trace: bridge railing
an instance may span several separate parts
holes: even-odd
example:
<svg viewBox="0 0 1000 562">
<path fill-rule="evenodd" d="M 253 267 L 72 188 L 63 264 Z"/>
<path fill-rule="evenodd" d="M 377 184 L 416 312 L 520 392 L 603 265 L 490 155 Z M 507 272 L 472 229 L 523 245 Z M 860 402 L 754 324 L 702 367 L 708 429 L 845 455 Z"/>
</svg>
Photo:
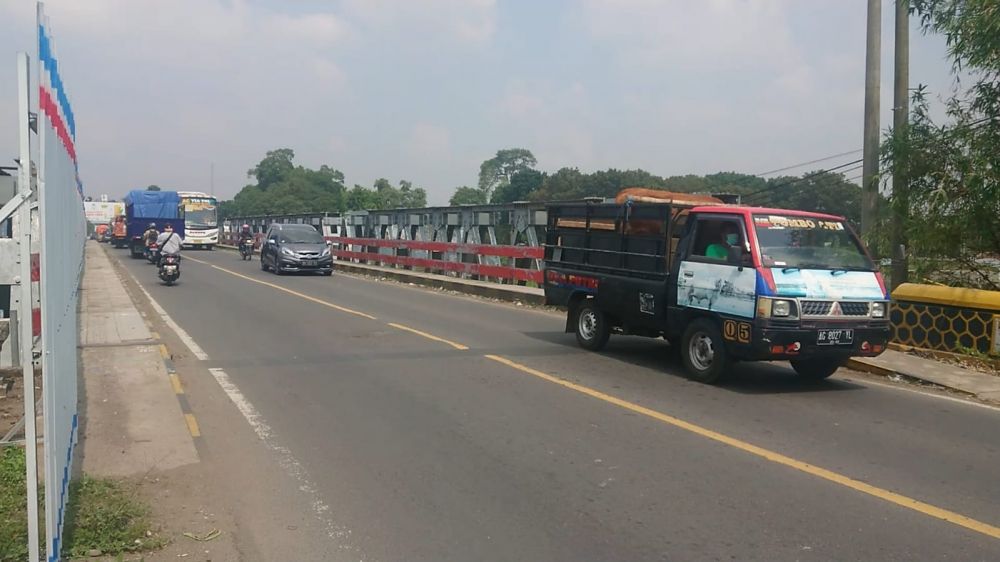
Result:
<svg viewBox="0 0 1000 562">
<path fill-rule="evenodd" d="M 524 246 L 473 244 L 387 239 L 330 236 L 325 239 L 333 245 L 332 254 L 339 259 L 359 263 L 418 269 L 433 273 L 455 274 L 485 280 L 489 279 L 501 282 L 528 282 L 542 284 L 542 271 L 533 265 L 543 258 L 543 249 L 539 246 Z M 493 263 L 483 262 L 491 257 Z"/>
</svg>

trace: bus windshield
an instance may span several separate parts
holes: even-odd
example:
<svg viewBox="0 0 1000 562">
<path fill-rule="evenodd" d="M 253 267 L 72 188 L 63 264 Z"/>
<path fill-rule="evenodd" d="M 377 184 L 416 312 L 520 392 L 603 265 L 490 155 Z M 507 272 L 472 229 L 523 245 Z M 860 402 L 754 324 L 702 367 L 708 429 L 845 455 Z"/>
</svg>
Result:
<svg viewBox="0 0 1000 562">
<path fill-rule="evenodd" d="M 197 200 L 188 199 L 184 201 L 185 215 L 185 222 L 188 227 L 198 229 L 198 228 L 217 228 L 217 208 L 214 200 L 205 199 Z"/>
<path fill-rule="evenodd" d="M 754 215 L 754 225 L 764 266 L 797 269 L 861 270 L 870 271 L 875 268 L 863 249 L 860 242 L 842 221 L 815 219 L 807 216 L 769 215 Z"/>
</svg>

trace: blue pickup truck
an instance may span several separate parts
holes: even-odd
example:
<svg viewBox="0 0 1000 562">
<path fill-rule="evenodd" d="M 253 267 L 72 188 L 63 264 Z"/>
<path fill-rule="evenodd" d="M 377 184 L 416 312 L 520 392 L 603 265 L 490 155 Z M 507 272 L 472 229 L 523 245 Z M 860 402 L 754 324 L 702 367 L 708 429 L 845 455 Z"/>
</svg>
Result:
<svg viewBox="0 0 1000 562">
<path fill-rule="evenodd" d="M 144 247 L 142 236 L 150 223 L 156 223 L 157 228 L 161 233 L 166 224 L 171 224 L 176 232 L 182 237 L 184 236 L 184 217 L 180 197 L 176 191 L 158 191 L 132 190 L 124 198 L 127 227 L 128 245 L 131 257 L 140 259 L 143 255 Z"/>
</svg>

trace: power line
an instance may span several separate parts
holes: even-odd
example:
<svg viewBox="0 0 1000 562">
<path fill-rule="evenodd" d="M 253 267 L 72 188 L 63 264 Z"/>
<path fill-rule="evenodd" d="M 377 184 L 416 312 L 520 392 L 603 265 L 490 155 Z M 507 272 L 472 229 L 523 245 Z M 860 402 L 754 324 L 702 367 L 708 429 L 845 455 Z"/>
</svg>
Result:
<svg viewBox="0 0 1000 562">
<path fill-rule="evenodd" d="M 794 165 L 759 173 L 753 175 L 760 176 L 764 176 L 805 166 L 834 159 L 837 158 L 857 153 L 862 151 L 862 148 L 850 151 L 841 153 L 818 159 Z"/>
<path fill-rule="evenodd" d="M 743 196 L 744 198 L 748 198 L 769 191 L 804 181 L 820 175 L 844 168 L 849 166 L 856 165 L 863 162 L 863 159 L 859 159 L 834 167 L 810 173 L 798 178 L 774 185 L 752 192 Z"/>
<path fill-rule="evenodd" d="M 744 196 L 745 199 L 755 199 L 759 202 L 765 201 L 770 198 L 774 191 L 781 188 L 790 186 L 825 172 L 828 171 L 824 171 L 802 177 L 792 181 L 770 187 L 768 190 L 763 190 Z M 841 175 L 861 169 L 863 166 L 859 164 L 849 168 L 845 169 L 840 172 Z"/>
</svg>

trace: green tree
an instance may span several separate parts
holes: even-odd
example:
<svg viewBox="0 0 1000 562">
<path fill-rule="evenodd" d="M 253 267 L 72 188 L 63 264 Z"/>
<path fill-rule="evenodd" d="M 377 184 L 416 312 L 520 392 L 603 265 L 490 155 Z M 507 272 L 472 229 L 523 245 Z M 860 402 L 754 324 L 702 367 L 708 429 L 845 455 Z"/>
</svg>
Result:
<svg viewBox="0 0 1000 562">
<path fill-rule="evenodd" d="M 907 239 L 911 268 L 919 279 L 929 279 L 950 284 L 1000 290 L 1000 266 L 996 263 L 1000 252 L 1000 8 L 995 0 L 910 0 L 925 32 L 944 34 L 954 69 L 964 76 L 946 102 L 946 123 L 940 124 L 931 119 L 926 87 L 920 86 L 914 94 L 909 122 L 905 130 L 891 132 L 883 146 L 885 166 L 897 168 L 907 180 L 905 186 L 893 187 L 891 201 L 894 211 L 904 218 L 903 227 Z"/>
<path fill-rule="evenodd" d="M 161 188 L 157 185 L 153 184 L 148 186 L 147 186 L 146 190 L 149 191 L 161 191 Z"/>
<path fill-rule="evenodd" d="M 532 168 L 537 165 L 537 160 L 530 150 L 519 148 L 499 149 L 494 157 L 484 161 L 481 165 L 479 176 L 479 189 L 483 191 L 487 200 L 495 189 L 510 182 L 511 178 L 517 173 Z"/>
<path fill-rule="evenodd" d="M 514 174 L 510 179 L 509 183 L 498 186 L 492 194 L 491 203 L 496 204 L 508 203 L 516 201 L 527 201 L 537 191 L 542 187 L 546 175 L 536 170 L 530 169 L 525 169 Z"/>
<path fill-rule="evenodd" d="M 370 210 L 379 208 L 379 200 L 378 195 L 375 191 L 356 184 L 347 194 L 347 210 L 357 211 L 358 210 Z"/>
<path fill-rule="evenodd" d="M 762 188 L 753 190 L 745 200 L 746 204 L 817 212 L 843 216 L 856 225 L 860 223 L 860 208 L 861 190 L 859 186 L 846 180 L 842 174 L 820 170 L 805 174 L 801 177 L 785 176 L 754 182 L 753 186 L 766 185 Z M 727 192 L 747 195 L 746 187 L 736 183 Z"/>
<path fill-rule="evenodd" d="M 463 186 L 456 188 L 448 203 L 453 206 L 464 205 L 483 205 L 487 203 L 486 194 L 481 190 L 474 187 Z"/>
<path fill-rule="evenodd" d="M 343 183 L 344 175 L 339 171 L 325 165 L 316 170 L 294 165 L 291 149 L 279 149 L 268 153 L 256 167 L 250 170 L 250 175 L 257 179 L 257 183 L 245 186 L 231 201 L 222 203 L 224 216 L 276 214 L 315 212 L 337 212 L 346 209 L 347 193 Z"/>
<path fill-rule="evenodd" d="M 279 182 L 285 178 L 295 167 L 293 163 L 294 157 L 294 150 L 286 148 L 267 151 L 265 158 L 253 168 L 247 171 L 247 175 L 256 179 L 258 186 L 263 190 L 267 190 L 270 186 Z"/>
</svg>

